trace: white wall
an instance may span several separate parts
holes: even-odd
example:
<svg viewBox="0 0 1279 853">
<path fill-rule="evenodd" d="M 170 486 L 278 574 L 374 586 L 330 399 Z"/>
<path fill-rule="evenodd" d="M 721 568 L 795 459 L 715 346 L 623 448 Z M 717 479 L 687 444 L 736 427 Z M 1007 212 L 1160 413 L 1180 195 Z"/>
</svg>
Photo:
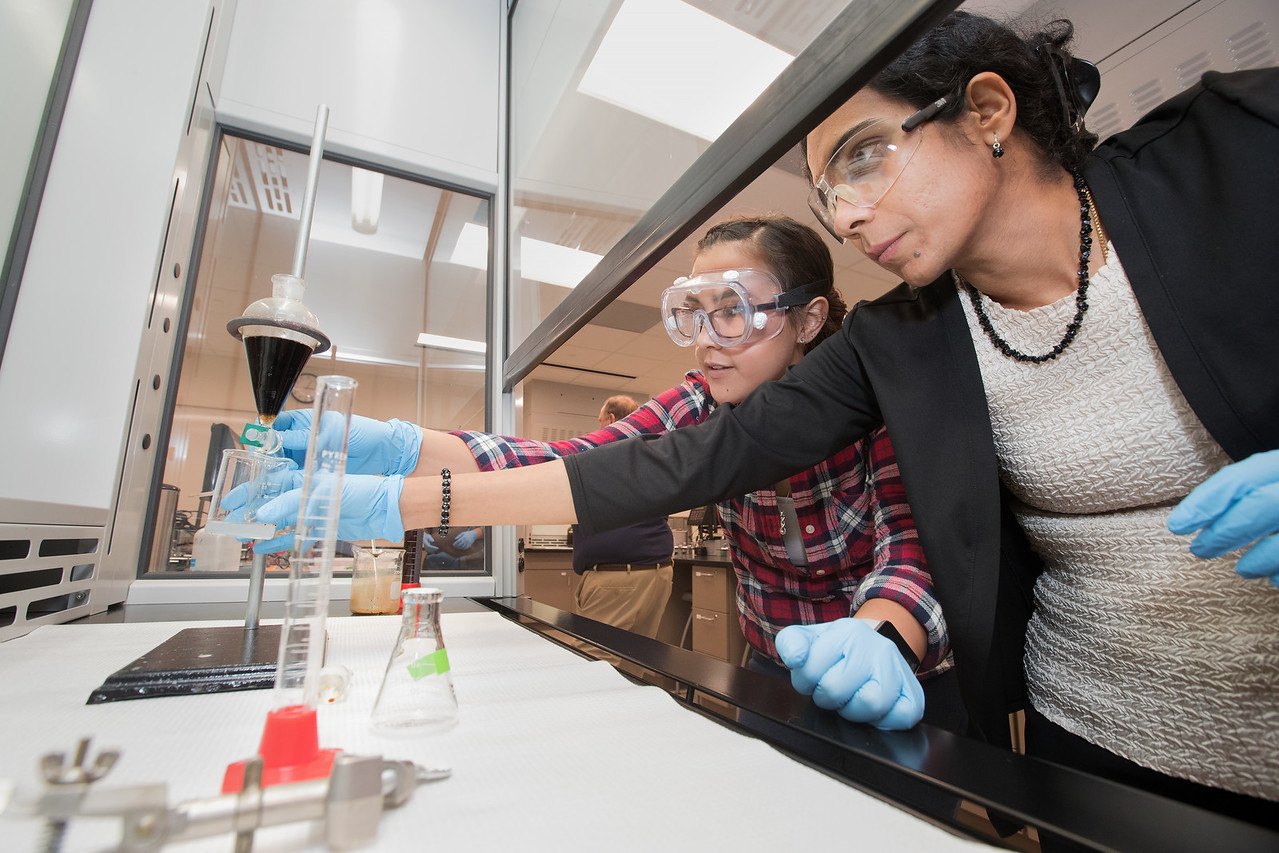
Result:
<svg viewBox="0 0 1279 853">
<path fill-rule="evenodd" d="M 530 380 L 524 384 L 523 413 L 523 434 L 540 441 L 557 441 L 581 435 L 599 429 L 598 414 L 604 402 L 611 396 L 627 394 L 641 404 L 649 400 L 647 395 L 619 390 L 596 388 L 542 380 Z"/>
<path fill-rule="evenodd" d="M 206 0 L 95 0 L 57 143 L 0 373 L 0 426 L 0 498 L 106 509 L 112 501 L 140 342 L 166 224 L 175 160 L 185 125 L 208 19 Z"/>
<path fill-rule="evenodd" d="M 34 150 L 34 142 L 40 130 L 45 106 L 72 8 L 72 0 L 44 0 L 38 3 L 27 0 L 0 0 L 0 81 L 23 81 L 25 85 L 6 85 L 0 88 L 0 116 L 4 117 L 5 131 L 0 137 L 0 236 L 0 253 L 6 250 Z"/>
<path fill-rule="evenodd" d="M 500 0 L 246 0 L 239 0 L 217 113 L 222 123 L 309 140 L 317 103 L 327 103 L 331 110 L 327 148 L 390 165 L 400 165 L 420 174 L 464 181 L 475 186 L 496 187 L 497 163 L 499 16 L 504 13 Z"/>
</svg>

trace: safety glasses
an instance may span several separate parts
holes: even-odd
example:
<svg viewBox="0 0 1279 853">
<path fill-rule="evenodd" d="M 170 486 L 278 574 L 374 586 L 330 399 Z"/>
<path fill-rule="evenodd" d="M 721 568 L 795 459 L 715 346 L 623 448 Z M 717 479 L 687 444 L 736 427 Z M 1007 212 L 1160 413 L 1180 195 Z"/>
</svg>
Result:
<svg viewBox="0 0 1279 853">
<path fill-rule="evenodd" d="M 785 309 L 803 305 L 826 292 L 830 283 L 822 281 L 810 283 L 784 292 L 778 280 L 766 270 L 748 269 L 706 272 L 694 277 L 681 277 L 662 293 L 661 314 L 666 331 L 675 344 L 686 347 L 694 344 L 703 330 L 715 345 L 729 348 L 775 338 L 785 325 Z"/>
<path fill-rule="evenodd" d="M 837 147 L 811 189 L 808 200 L 809 207 L 827 231 L 841 244 L 846 239 L 835 230 L 836 204 L 840 201 L 862 208 L 872 208 L 880 202 L 903 172 L 921 143 L 922 135 L 919 126 L 936 116 L 945 105 L 946 99 L 942 98 L 911 115 L 899 124 L 887 119 L 879 119 L 857 127 Z"/>
<path fill-rule="evenodd" d="M 827 231 L 841 244 L 846 240 L 835 228 L 836 205 L 841 200 L 856 207 L 871 208 L 880 202 L 903 172 L 921 141 L 920 126 L 936 117 L 957 95 L 947 95 L 940 98 L 909 116 L 898 126 L 887 120 L 881 119 L 859 128 L 837 147 L 821 174 L 817 176 L 808 198 L 809 207 Z M 1060 102 L 1064 121 L 1078 133 L 1084 129 L 1084 115 L 1100 91 L 1100 73 L 1093 63 L 1067 55 L 1054 45 L 1046 44 L 1038 49 L 1046 62 Z"/>
</svg>

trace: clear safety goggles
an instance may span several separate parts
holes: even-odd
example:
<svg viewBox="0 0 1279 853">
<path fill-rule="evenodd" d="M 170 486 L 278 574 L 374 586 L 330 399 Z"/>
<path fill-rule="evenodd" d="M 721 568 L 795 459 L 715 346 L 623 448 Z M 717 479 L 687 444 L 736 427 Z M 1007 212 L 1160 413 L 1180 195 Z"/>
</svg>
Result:
<svg viewBox="0 0 1279 853">
<path fill-rule="evenodd" d="M 786 308 L 805 305 L 828 290 L 829 282 L 813 282 L 786 292 L 771 272 L 749 269 L 709 272 L 693 277 L 681 277 L 662 293 L 661 313 L 666 331 L 675 344 L 686 347 L 693 345 L 704 328 L 713 344 L 723 347 L 735 347 L 776 337 L 784 327 Z"/>
<path fill-rule="evenodd" d="M 841 201 L 862 208 L 871 208 L 878 204 L 900 176 L 918 148 L 923 133 L 919 126 L 932 115 L 919 119 L 921 111 L 900 124 L 886 119 L 877 120 L 842 143 L 833 153 L 821 174 L 817 176 L 808 200 L 810 208 L 829 233 L 842 243 L 845 239 L 835 230 L 836 202 Z"/>
</svg>

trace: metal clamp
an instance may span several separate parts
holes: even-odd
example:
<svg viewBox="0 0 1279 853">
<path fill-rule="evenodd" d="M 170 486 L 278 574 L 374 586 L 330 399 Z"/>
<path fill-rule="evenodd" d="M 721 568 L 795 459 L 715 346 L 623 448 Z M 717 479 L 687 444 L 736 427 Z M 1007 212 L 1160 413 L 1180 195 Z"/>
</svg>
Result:
<svg viewBox="0 0 1279 853">
<path fill-rule="evenodd" d="M 410 800 L 418 783 L 449 777 L 451 768 L 424 768 L 409 762 L 340 753 L 335 759 L 330 778 L 261 788 L 250 764 L 246 769 L 244 789 L 239 793 L 186 801 L 169 808 L 164 783 L 89 789 L 89 785 L 109 770 L 120 756 L 117 750 L 103 752 L 87 765 L 88 739 L 81 740 L 74 763 L 67 767 L 63 753 L 45 755 L 40 763 L 49 786 L 40 795 L 25 798 L 17 792 L 2 809 L 4 813 L 44 817 L 48 823 L 44 851 L 57 853 L 70 819 L 78 817 L 122 817 L 121 851 L 155 851 L 165 844 L 234 832 L 237 853 L 252 849 L 254 834 L 260 828 L 307 820 L 324 820 L 326 843 L 333 849 L 352 849 L 375 841 L 380 817 L 386 809 L 399 807 Z"/>
</svg>

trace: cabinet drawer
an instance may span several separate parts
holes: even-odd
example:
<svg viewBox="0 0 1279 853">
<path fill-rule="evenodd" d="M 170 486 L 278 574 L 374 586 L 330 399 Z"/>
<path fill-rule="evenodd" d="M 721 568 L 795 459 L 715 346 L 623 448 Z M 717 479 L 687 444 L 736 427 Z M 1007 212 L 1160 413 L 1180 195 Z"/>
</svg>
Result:
<svg viewBox="0 0 1279 853">
<path fill-rule="evenodd" d="M 735 592 L 736 582 L 734 573 L 729 568 L 694 565 L 691 567 L 692 581 L 692 602 L 694 607 L 736 616 L 736 601 Z"/>
<path fill-rule="evenodd" d="M 523 593 L 534 600 L 568 612 L 572 612 L 578 577 L 571 569 L 539 569 L 531 570 L 527 569 L 522 573 L 523 583 Z"/>
<path fill-rule="evenodd" d="M 693 651 L 735 664 L 733 653 L 733 647 L 742 648 L 735 639 L 742 636 L 741 631 L 737 626 L 737 617 L 724 613 L 718 613 L 714 610 L 706 610 L 701 607 L 693 607 Z"/>
</svg>

